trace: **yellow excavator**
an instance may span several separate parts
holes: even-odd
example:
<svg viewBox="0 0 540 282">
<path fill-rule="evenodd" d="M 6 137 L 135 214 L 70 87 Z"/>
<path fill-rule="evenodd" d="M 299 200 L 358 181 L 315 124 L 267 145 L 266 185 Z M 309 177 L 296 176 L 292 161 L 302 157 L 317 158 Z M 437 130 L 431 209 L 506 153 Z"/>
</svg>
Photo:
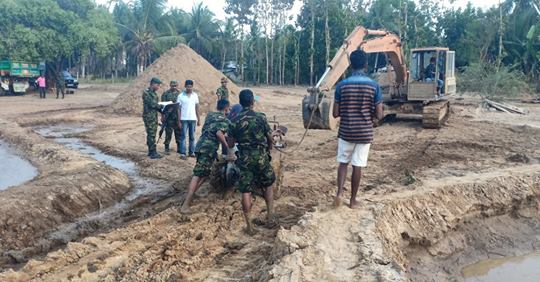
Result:
<svg viewBox="0 0 540 282">
<path fill-rule="evenodd" d="M 379 73 L 379 80 L 383 84 L 386 80 L 387 86 L 383 92 L 384 112 L 386 117 L 404 114 L 421 116 L 423 128 L 440 128 L 449 115 L 449 101 L 444 98 L 456 93 L 456 82 L 454 68 L 455 52 L 443 47 L 418 48 L 411 50 L 411 70 L 407 68 L 403 55 L 400 38 L 396 35 L 384 30 L 370 30 L 359 26 L 345 39 L 344 43 L 338 51 L 315 86 L 307 89 L 309 94 L 304 97 L 302 104 L 302 112 L 304 127 L 308 129 L 334 129 L 338 121 L 331 116 L 334 95 L 329 95 L 334 86 L 346 71 L 350 64 L 349 54 L 359 48 L 367 53 L 384 53 L 390 64 L 387 68 L 386 73 Z M 430 62 L 435 63 L 435 76 L 427 79 L 424 73 Z"/>
</svg>

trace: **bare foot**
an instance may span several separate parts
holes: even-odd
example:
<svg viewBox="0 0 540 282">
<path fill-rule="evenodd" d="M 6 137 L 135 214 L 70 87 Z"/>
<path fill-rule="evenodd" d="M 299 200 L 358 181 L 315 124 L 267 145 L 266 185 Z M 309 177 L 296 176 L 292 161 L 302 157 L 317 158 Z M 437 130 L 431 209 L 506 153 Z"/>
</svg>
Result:
<svg viewBox="0 0 540 282">
<path fill-rule="evenodd" d="M 333 203 L 333 207 L 336 208 L 337 208 L 342 205 L 341 204 L 342 201 L 340 196 L 336 196 L 334 199 Z"/>
<path fill-rule="evenodd" d="M 351 200 L 350 203 L 349 207 L 352 209 L 358 209 L 360 208 L 359 203 L 355 200 Z"/>
<path fill-rule="evenodd" d="M 181 209 L 180 210 L 181 213 L 184 214 L 191 214 L 192 211 L 191 211 L 190 207 L 186 205 L 182 205 Z"/>
<path fill-rule="evenodd" d="M 257 232 L 257 230 L 251 226 L 249 226 L 244 229 L 244 230 L 246 234 L 250 236 L 254 236 Z"/>
<path fill-rule="evenodd" d="M 265 227 L 270 229 L 274 228 L 279 225 L 279 223 L 278 219 L 276 215 L 272 215 L 267 217 L 267 221 L 265 225 Z"/>
</svg>

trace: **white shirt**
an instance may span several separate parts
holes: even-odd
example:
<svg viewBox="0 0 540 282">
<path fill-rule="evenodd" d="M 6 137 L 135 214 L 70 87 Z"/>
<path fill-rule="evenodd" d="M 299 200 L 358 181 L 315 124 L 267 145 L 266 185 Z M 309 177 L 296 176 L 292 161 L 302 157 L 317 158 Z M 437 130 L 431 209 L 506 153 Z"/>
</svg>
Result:
<svg viewBox="0 0 540 282">
<path fill-rule="evenodd" d="M 192 92 L 189 96 L 184 91 L 178 96 L 177 101 L 181 108 L 181 115 L 180 119 L 183 120 L 188 120 L 197 121 L 196 109 L 196 105 L 200 103 L 199 102 L 198 95 L 194 92 Z"/>
</svg>

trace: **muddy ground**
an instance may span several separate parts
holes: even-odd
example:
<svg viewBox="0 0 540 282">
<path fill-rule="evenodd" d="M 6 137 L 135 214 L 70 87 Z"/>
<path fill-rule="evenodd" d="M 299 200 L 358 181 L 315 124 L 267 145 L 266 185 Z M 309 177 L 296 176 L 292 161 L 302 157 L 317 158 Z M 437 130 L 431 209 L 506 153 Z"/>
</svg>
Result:
<svg viewBox="0 0 540 282">
<path fill-rule="evenodd" d="M 0 138 L 12 144 L 39 169 L 39 176 L 22 185 L 0 192 L 1 249 L 0 279 L 4 281 L 388 281 L 460 281 L 461 268 L 478 260 L 528 253 L 540 249 L 540 106 L 517 104 L 530 112 L 525 116 L 485 111 L 475 97 L 466 96 L 452 101 L 452 116 L 441 130 L 425 130 L 416 122 L 397 121 L 376 128 L 368 169 L 363 170 L 361 209 L 331 208 L 330 204 L 336 188 L 336 131 L 309 131 L 302 145 L 296 146 L 304 133 L 301 118 L 300 105 L 305 89 L 272 87 L 255 89 L 270 119 L 275 119 L 289 128 L 287 153 L 282 154 L 283 181 L 275 202 L 280 226 L 270 229 L 260 226 L 255 236 L 245 236 L 238 194 L 216 194 L 206 184 L 194 201 L 194 214 L 188 217 L 180 214 L 177 209 L 184 197 L 194 160 L 182 161 L 174 153 L 160 160 L 147 159 L 143 125 L 141 117 L 110 113 L 106 107 L 127 85 L 89 85 L 62 100 L 50 99 L 40 100 L 36 94 L 19 97 L 0 97 Z M 75 136 L 108 154 L 131 160 L 137 164 L 140 175 L 162 181 L 172 193 L 138 199 L 117 219 L 104 226 L 95 226 L 65 240 L 48 235 L 60 231 L 66 225 L 122 200 L 132 185 L 125 174 L 75 150 L 71 150 L 35 133 L 31 128 L 58 124 L 93 127 Z M 258 198 L 255 203 L 254 216 L 264 219 L 264 200 Z"/>
</svg>

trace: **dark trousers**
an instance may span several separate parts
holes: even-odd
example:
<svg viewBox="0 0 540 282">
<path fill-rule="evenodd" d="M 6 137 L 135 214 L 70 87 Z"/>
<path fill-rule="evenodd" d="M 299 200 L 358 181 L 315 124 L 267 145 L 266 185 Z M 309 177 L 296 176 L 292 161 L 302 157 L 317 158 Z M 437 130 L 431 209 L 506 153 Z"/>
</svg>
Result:
<svg viewBox="0 0 540 282">
<path fill-rule="evenodd" d="M 180 151 L 181 130 L 178 126 L 178 122 L 177 120 L 167 121 L 167 126 L 165 129 L 166 136 L 165 137 L 164 144 L 167 148 L 168 147 L 172 139 L 173 132 L 174 134 L 175 141 L 177 145 L 177 152 L 181 153 L 180 152 Z"/>
<path fill-rule="evenodd" d="M 45 99 L 46 97 L 46 88 L 44 87 L 39 87 L 39 90 L 40 98 Z"/>
<path fill-rule="evenodd" d="M 61 87 L 57 87 L 56 90 L 56 97 L 58 100 L 60 92 L 62 95 L 62 99 L 64 99 L 64 93 L 66 92 L 62 91 L 62 88 Z"/>
</svg>

